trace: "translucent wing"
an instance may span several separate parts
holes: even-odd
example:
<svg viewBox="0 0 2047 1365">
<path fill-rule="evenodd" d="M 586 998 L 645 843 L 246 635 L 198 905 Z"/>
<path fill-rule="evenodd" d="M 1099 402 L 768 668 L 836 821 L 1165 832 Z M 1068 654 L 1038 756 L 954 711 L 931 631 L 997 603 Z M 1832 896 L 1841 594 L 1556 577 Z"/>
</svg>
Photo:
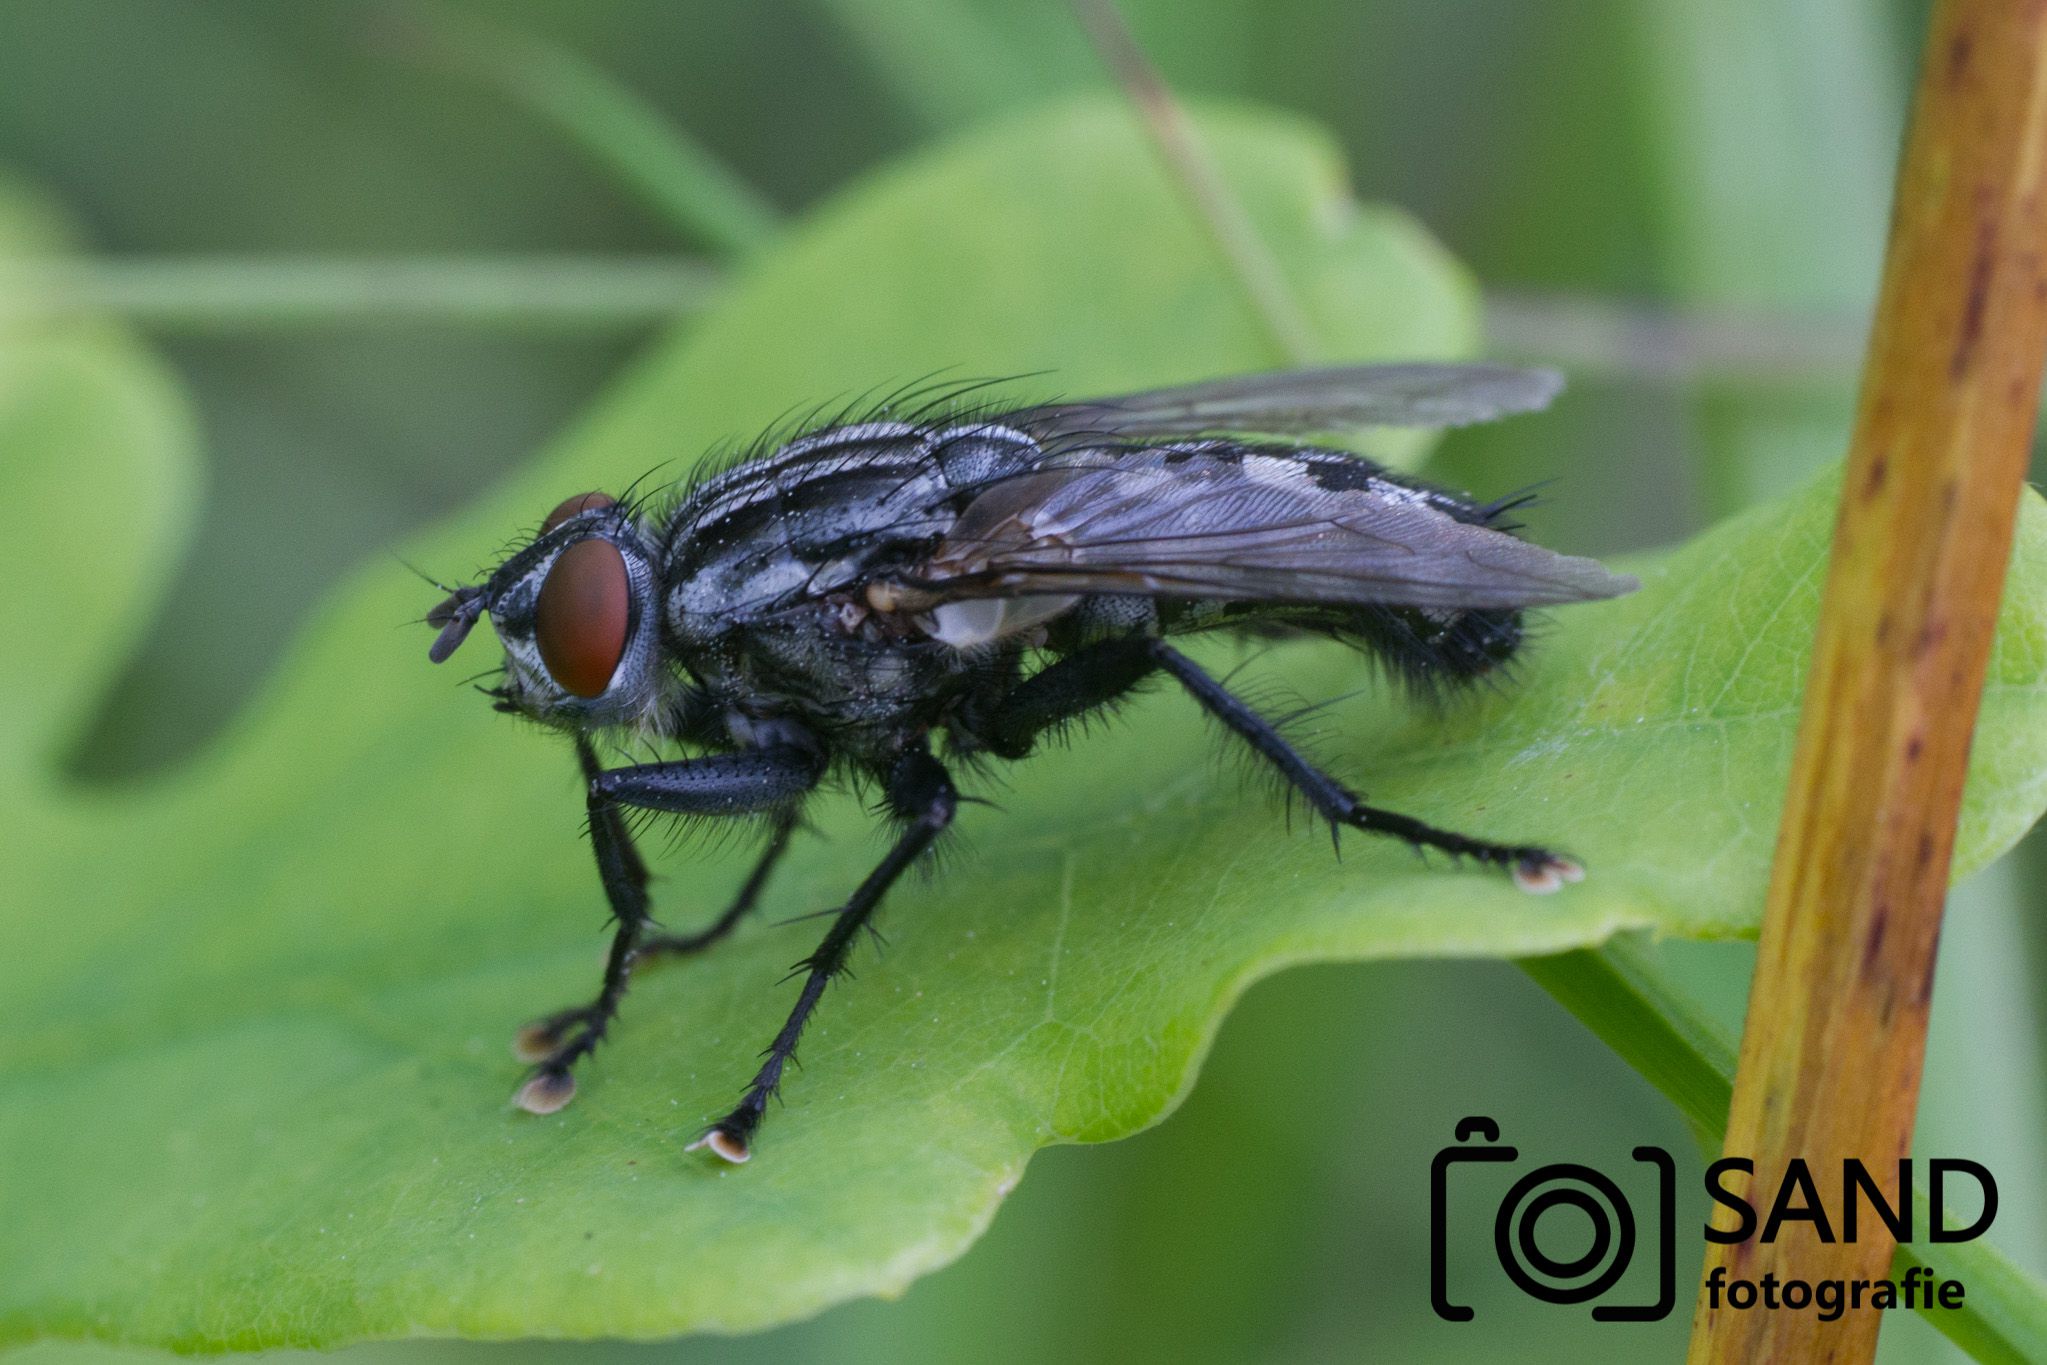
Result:
<svg viewBox="0 0 2047 1365">
<path fill-rule="evenodd" d="M 1638 585 L 1591 560 L 1560 555 L 1483 524 L 1486 514 L 1444 495 L 1399 484 L 1363 463 L 1325 454 L 1260 452 L 1225 442 L 1098 453 L 998 482 L 972 502 L 909 587 L 925 602 L 1123 592 L 1206 600 L 1380 604 L 1440 610 L 1532 607 L 1618 596 Z"/>
<path fill-rule="evenodd" d="M 1045 405 L 999 419 L 1042 438 L 1064 435 L 1164 436 L 1231 432 L 1274 435 L 1329 433 L 1365 427 L 1449 427 L 1484 422 L 1546 407 L 1562 387 L 1562 377 L 1551 370 L 1494 365 L 1413 363 L 1304 369 L 1238 377 L 1111 398 Z"/>
</svg>

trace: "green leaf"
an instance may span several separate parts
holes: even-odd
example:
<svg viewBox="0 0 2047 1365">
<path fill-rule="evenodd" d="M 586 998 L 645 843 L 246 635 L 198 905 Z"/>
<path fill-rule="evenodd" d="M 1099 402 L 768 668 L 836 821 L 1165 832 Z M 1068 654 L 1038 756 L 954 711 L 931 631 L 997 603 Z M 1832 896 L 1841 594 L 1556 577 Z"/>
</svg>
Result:
<svg viewBox="0 0 2047 1365">
<path fill-rule="evenodd" d="M 1536 955 L 1599 943 L 1618 929 L 1743 934 L 1761 900 L 1831 513 L 1827 486 L 1748 515 L 1654 563 L 1638 597 L 1557 614 L 1517 683 L 1431 716 L 1386 698 L 1344 649 L 1287 646 L 1251 669 L 1318 699 L 1363 690 L 1325 715 L 1321 753 L 1385 804 L 1476 832 L 1555 842 L 1587 857 L 1589 881 L 1544 899 L 1359 838 L 1332 859 L 1325 831 L 1287 827 L 1271 799 L 1224 766 L 1188 703 L 1161 690 L 1080 746 L 1023 764 L 965 815 L 963 847 L 940 877 L 898 889 L 883 919 L 891 944 L 832 990 L 752 1164 L 732 1169 L 681 1148 L 733 1099 L 792 997 L 780 977 L 822 929 L 779 921 L 836 904 L 880 852 L 855 800 L 833 799 L 770 890 L 768 916 L 715 956 L 644 976 L 573 1107 L 543 1120 L 510 1110 L 512 1026 L 595 988 L 602 913 L 564 746 L 499 717 L 424 663 L 427 589 L 380 565 L 316 609 L 274 686 L 229 740 L 193 769 L 134 792 L 68 788 L 51 761 L 163 571 L 162 535 L 108 555 L 109 522 L 148 524 L 183 465 L 176 412 L 115 426 L 103 411 L 161 409 L 161 383 L 132 358 L 101 394 L 34 380 L 35 340 L 10 344 L 0 425 L 46 410 L 7 442 L 10 507 L 81 507 L 79 515 L 17 517 L 0 546 L 0 574 L 48 590 L 0 595 L 7 650 L 0 848 L 13 890 L 1 919 L 0 1342 L 53 1333 L 214 1350 L 411 1334 L 651 1336 L 782 1322 L 855 1295 L 892 1293 L 969 1246 L 1041 1145 L 1118 1137 L 1161 1118 L 1187 1090 L 1223 1013 L 1251 981 L 1296 961 L 1432 954 Z M 725 304 L 664 350 L 533 472 L 410 555 L 449 577 L 570 491 L 618 483 L 758 429 L 788 407 L 953 365 L 961 375 L 1054 368 L 1022 392 L 1105 390 L 1266 364 L 1261 332 L 1122 113 L 1091 104 L 1046 112 L 919 158 L 860 185 L 757 259 Z M 1406 219 L 1351 204 L 1326 143 L 1292 122 L 1242 112 L 1206 122 L 1216 152 L 1336 356 L 1451 355 L 1471 345 L 1472 297 L 1458 271 Z M 1977 866 L 2017 836 L 2047 800 L 2047 510 L 2029 505 L 1977 752 L 1959 863 Z M 714 913 L 745 870 L 744 851 L 682 847 L 658 858 L 657 905 L 677 925 Z"/>
</svg>

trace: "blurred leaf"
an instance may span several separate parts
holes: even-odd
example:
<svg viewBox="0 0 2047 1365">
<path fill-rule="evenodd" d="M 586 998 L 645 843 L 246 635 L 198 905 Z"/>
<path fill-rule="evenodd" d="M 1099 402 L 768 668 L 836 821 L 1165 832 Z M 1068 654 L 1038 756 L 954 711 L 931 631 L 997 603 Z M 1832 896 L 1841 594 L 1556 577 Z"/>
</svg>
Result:
<svg viewBox="0 0 2047 1365">
<path fill-rule="evenodd" d="M 997 112 L 1027 105 L 1049 88 L 1069 85 L 1086 70 L 1075 62 L 1078 44 L 1061 53 L 1045 42 L 1024 43 L 1004 26 L 1029 7 L 987 13 L 960 0 L 813 0 L 814 8 L 827 17 L 889 89 L 890 95 L 928 129 L 955 129 Z"/>
<path fill-rule="evenodd" d="M 0 769 L 0 801 L 24 795 L 17 774 L 57 760 L 104 687 L 110 668 L 141 632 L 163 576 L 184 543 L 193 512 L 196 470 L 190 421 L 163 368 L 124 335 L 93 320 L 38 321 L 0 297 L 0 497 L 15 509 L 38 509 L 33 523 L 51 537 L 45 547 L 28 535 L 7 551 L 16 591 L 0 594 L 0 636 L 12 644 L 0 653 Z M 67 245 L 55 215 L 25 189 L 0 176 L 0 279 L 29 264 L 56 258 Z M 64 560 L 90 568 L 58 573 Z"/>
<path fill-rule="evenodd" d="M 193 1349 L 333 1342 L 398 1334 L 645 1336 L 769 1325 L 856 1295 L 893 1292 L 970 1245 L 1040 1145 L 1117 1137 L 1157 1120 L 1186 1092 L 1221 1016 L 1250 982 L 1289 963 L 1322 958 L 1560 952 L 1635 926 L 1691 935 L 1751 932 L 1767 869 L 1832 505 L 1822 485 L 1735 521 L 1653 565 L 1637 598 L 1559 614 L 1519 684 L 1435 717 L 1392 704 L 1346 650 L 1288 647 L 1267 664 L 1314 697 L 1367 690 L 1329 713 L 1328 759 L 1387 805 L 1477 832 L 1556 842 L 1589 858 L 1592 879 L 1546 900 L 1361 839 L 1332 860 L 1322 830 L 1286 832 L 1271 804 L 1211 767 L 1189 704 L 1161 693 L 1077 750 L 1037 759 L 962 822 L 973 849 L 942 877 L 891 898 L 891 950 L 833 991 L 751 1166 L 724 1168 L 681 1147 L 730 1102 L 789 1001 L 778 980 L 820 927 L 759 925 L 714 958 L 645 976 L 572 1109 L 543 1120 L 510 1111 L 512 1025 L 594 988 L 602 905 L 580 842 L 573 764 L 424 666 L 425 631 L 399 630 L 432 595 L 394 569 L 367 574 L 319 611 L 257 712 L 196 769 L 132 794 L 61 787 L 37 746 L 0 776 L 0 847 L 20 909 L 1 919 L 0 1076 L 0 1339 L 86 1334 Z M 954 364 L 965 374 L 1057 367 L 1034 392 L 1099 390 L 1260 366 L 1262 335 L 1121 111 L 1091 104 L 1042 113 L 884 171 L 791 232 L 682 343 L 665 349 L 540 467 L 415 554 L 446 577 L 563 495 L 757 429 L 788 406 Z M 1241 113 L 1207 121 L 1206 136 L 1336 356 L 1438 355 L 1470 346 L 1472 299 L 1460 273 L 1405 219 L 1350 204 L 1325 143 L 1289 121 Z M 35 517 L 0 541 L 0 573 L 53 588 L 4 598 L 9 640 L 79 640 L 14 665 L 7 734 L 41 737 L 110 666 L 108 621 L 132 610 L 161 561 L 108 560 L 75 519 Z M 1957 865 L 1977 866 L 2018 835 L 2047 799 L 2047 512 L 2030 505 L 1983 720 Z M 143 460 L 179 464 L 161 440 L 51 424 L 48 440 L 11 442 L 7 477 L 50 481 L 32 505 L 94 508 Z M 771 888 L 773 920 L 835 904 L 877 855 L 867 818 L 838 800 Z M 717 909 L 746 859 L 695 851 L 663 859 L 656 903 L 677 924 Z M 92 405 L 36 385 L 24 400 L 67 411 Z"/>
</svg>

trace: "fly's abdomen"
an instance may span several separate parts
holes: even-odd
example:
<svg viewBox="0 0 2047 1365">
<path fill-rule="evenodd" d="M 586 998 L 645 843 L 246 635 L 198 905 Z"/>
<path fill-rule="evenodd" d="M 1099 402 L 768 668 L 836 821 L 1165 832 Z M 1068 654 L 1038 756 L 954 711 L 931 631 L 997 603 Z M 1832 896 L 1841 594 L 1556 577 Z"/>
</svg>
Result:
<svg viewBox="0 0 2047 1365">
<path fill-rule="evenodd" d="M 1254 636 L 1322 635 L 1366 649 L 1396 682 L 1418 696 L 1435 697 L 1479 679 L 1510 663 L 1525 639 L 1524 612 L 1511 608 L 1479 608 L 1442 611 L 1374 604 L 1299 604 L 1207 601 L 1163 602 L 1156 604 L 1159 628 L 1173 635 L 1220 630 Z"/>
<path fill-rule="evenodd" d="M 1499 608 L 1437 613 L 1408 608 L 1383 608 L 1367 613 L 1361 635 L 1396 676 L 1417 692 L 1433 692 L 1480 678 L 1509 661 L 1518 651 L 1524 638 L 1523 614 L 1519 610 Z"/>
</svg>

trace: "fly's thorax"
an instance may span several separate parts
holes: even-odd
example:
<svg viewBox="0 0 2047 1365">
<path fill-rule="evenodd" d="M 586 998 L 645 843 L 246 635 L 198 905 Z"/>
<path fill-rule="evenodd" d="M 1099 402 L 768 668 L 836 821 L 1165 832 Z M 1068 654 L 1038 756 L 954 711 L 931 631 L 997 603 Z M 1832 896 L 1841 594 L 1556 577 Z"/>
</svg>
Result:
<svg viewBox="0 0 2047 1365">
<path fill-rule="evenodd" d="M 674 510 L 667 534 L 667 626 L 676 639 L 701 642 L 744 623 L 772 617 L 804 601 L 824 598 L 861 582 L 878 568 L 911 558 L 950 531 L 962 506 L 990 483 L 1026 470 L 1039 454 L 1037 444 L 1020 432 L 990 423 L 933 426 L 876 420 L 813 433 L 704 482 Z"/>
<path fill-rule="evenodd" d="M 505 651 L 504 680 L 495 691 L 500 707 L 559 728 L 643 727 L 661 709 L 668 675 L 660 656 L 659 579 L 651 543 L 626 510 L 597 495 L 584 495 L 557 508 L 534 541 L 500 566 L 487 586 L 490 619 Z"/>
</svg>

